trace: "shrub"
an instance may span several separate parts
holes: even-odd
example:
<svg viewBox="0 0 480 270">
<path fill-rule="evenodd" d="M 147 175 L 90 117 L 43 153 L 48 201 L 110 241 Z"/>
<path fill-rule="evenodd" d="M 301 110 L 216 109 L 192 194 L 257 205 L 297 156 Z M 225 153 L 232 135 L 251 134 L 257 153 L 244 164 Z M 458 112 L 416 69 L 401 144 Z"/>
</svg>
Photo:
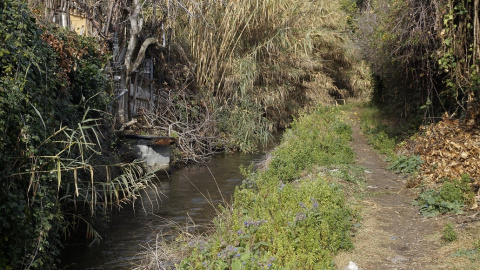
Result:
<svg viewBox="0 0 480 270">
<path fill-rule="evenodd" d="M 82 38 L 71 32 L 50 26 L 39 27 L 36 23 L 24 1 L 6 0 L 0 4 L 0 129 L 2 133 L 0 140 L 0 233 L 0 269 L 54 269 L 58 262 L 62 237 L 80 227 L 86 228 L 86 236 L 98 241 L 99 235 L 91 225 L 111 207 L 138 194 L 138 190 L 146 186 L 153 176 L 147 175 L 140 184 L 143 174 L 139 166 L 132 164 L 109 165 L 117 161 L 111 151 L 106 153 L 109 144 L 102 144 L 106 138 L 102 138 L 100 130 L 100 117 L 107 104 L 107 82 L 102 70 L 105 58 L 94 39 Z"/>
<path fill-rule="evenodd" d="M 400 118 L 413 122 L 417 125 L 421 124 L 421 120 L 432 121 L 426 116 L 438 116 L 446 111 L 457 114 L 465 114 L 465 109 L 474 114 L 474 103 L 478 103 L 480 81 L 478 72 L 480 55 L 472 46 L 480 41 L 479 28 L 475 26 L 479 11 L 478 4 L 474 1 L 439 0 L 425 1 L 403 0 L 379 0 L 377 1 L 363 1 L 357 20 L 356 36 L 363 55 L 370 65 L 375 79 L 375 89 L 371 100 L 385 112 L 389 112 Z"/>
</svg>

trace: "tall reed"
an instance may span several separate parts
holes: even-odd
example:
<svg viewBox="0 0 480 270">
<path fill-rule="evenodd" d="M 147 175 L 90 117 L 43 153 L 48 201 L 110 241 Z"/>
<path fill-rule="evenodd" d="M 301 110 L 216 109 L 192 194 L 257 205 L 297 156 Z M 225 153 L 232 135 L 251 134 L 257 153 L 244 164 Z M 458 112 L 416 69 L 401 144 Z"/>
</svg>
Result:
<svg viewBox="0 0 480 270">
<path fill-rule="evenodd" d="M 177 26 L 176 35 L 186 40 L 195 66 L 195 75 L 199 93 L 212 109 L 219 109 L 227 119 L 241 117 L 248 125 L 243 134 L 233 133 L 234 140 L 239 142 L 257 140 L 265 137 L 266 132 L 277 126 L 286 126 L 293 115 L 297 114 L 303 107 L 313 105 L 318 102 L 331 102 L 331 93 L 339 93 L 349 96 L 360 96 L 365 88 L 358 88 L 357 81 L 368 81 L 368 76 L 359 71 L 359 63 L 346 45 L 349 38 L 342 33 L 346 28 L 346 17 L 341 10 L 339 3 L 330 1 L 259 0 L 238 0 L 229 2 L 219 1 L 202 2 L 201 6 L 189 1 L 188 9 L 195 15 Z M 233 121 L 227 121 L 228 129 L 236 131 L 242 128 Z M 245 110 L 252 111 L 249 115 L 245 114 Z"/>
</svg>

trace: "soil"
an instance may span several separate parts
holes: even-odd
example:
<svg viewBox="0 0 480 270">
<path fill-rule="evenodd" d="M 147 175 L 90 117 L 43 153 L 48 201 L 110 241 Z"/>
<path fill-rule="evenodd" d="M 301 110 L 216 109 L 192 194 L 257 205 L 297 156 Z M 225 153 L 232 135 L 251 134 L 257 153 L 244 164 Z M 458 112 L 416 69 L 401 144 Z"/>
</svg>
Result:
<svg viewBox="0 0 480 270">
<path fill-rule="evenodd" d="M 419 214 L 418 208 L 411 204 L 415 197 L 415 190 L 404 188 L 408 177 L 387 170 L 387 164 L 382 156 L 368 144 L 360 128 L 359 111 L 350 115 L 353 132 L 353 140 L 352 145 L 356 154 L 356 163 L 365 168 L 366 180 L 366 187 L 364 192 L 351 200 L 357 200 L 361 207 L 361 218 L 360 225 L 353 239 L 354 249 L 340 254 L 335 258 L 337 269 L 348 269 L 349 261 L 355 262 L 360 269 L 480 269 L 480 262 L 461 256 L 450 256 L 457 251 L 470 245 L 478 233 L 479 223 L 473 217 L 471 212 L 464 216 L 453 216 L 445 215 L 434 218 L 427 218 Z M 447 222 L 451 222 L 459 234 L 459 240 L 448 244 L 442 241 L 441 232 Z"/>
</svg>

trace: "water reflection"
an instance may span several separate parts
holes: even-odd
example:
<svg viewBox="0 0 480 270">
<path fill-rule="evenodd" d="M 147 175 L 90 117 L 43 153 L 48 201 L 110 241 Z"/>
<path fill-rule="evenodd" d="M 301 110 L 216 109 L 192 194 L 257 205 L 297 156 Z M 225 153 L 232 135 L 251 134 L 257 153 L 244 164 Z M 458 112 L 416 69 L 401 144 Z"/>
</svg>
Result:
<svg viewBox="0 0 480 270">
<path fill-rule="evenodd" d="M 240 154 L 236 155 L 215 158 L 208 165 L 192 165 L 177 171 L 168 178 L 161 176 L 162 180 L 157 189 L 164 194 L 155 200 L 154 191 L 149 191 L 142 203 L 137 202 L 134 211 L 129 205 L 113 217 L 108 233 L 104 238 L 105 242 L 98 246 L 90 248 L 85 245 L 68 246 L 64 254 L 65 269 L 131 269 L 131 260 L 135 261 L 138 253 L 160 232 L 165 229 L 165 225 L 170 220 L 184 227 L 188 225 L 203 225 L 210 223 L 215 213 L 214 207 L 221 203 L 223 199 L 229 201 L 236 186 L 241 184 L 242 178 L 239 168 L 240 165 L 247 166 L 253 162 L 258 162 L 264 154 Z"/>
</svg>

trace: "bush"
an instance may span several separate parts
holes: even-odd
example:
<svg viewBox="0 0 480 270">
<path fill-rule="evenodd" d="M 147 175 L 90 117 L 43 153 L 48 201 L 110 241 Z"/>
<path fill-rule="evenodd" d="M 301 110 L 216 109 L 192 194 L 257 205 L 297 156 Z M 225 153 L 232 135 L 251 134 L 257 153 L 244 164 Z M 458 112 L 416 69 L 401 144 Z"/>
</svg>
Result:
<svg viewBox="0 0 480 270">
<path fill-rule="evenodd" d="M 473 112 L 471 104 L 478 103 L 480 81 L 478 72 L 480 56 L 471 45 L 480 42 L 479 27 L 473 27 L 479 11 L 474 1 L 462 1 L 450 0 L 444 1 L 380 0 L 378 1 L 366 1 L 359 11 L 355 33 L 363 55 L 370 65 L 375 79 L 375 89 L 371 100 L 385 112 L 392 113 L 395 117 L 405 119 L 419 125 L 421 120 L 432 121 L 427 116 L 439 116 L 446 111 L 457 114 L 465 114 L 465 108 Z"/>
<path fill-rule="evenodd" d="M 104 139 L 99 131 L 101 110 L 105 110 L 108 98 L 106 77 L 101 69 L 106 59 L 93 38 L 78 37 L 75 33 L 50 26 L 39 27 L 36 23 L 24 1 L 6 0 L 0 4 L 0 129 L 2 133 L 0 140 L 0 250 L 0 269 L 54 269 L 58 263 L 58 256 L 62 248 L 61 239 L 79 228 L 86 229 L 86 237 L 99 240 L 99 235 L 92 226 L 96 218 L 103 216 L 111 206 L 138 194 L 138 190 L 148 184 L 151 176 L 144 177 L 139 167 L 134 164 L 115 166 L 109 164 L 118 162 L 112 154 L 105 151 L 110 145 L 102 143 Z M 138 179 L 146 180 L 139 185 Z"/>
</svg>

